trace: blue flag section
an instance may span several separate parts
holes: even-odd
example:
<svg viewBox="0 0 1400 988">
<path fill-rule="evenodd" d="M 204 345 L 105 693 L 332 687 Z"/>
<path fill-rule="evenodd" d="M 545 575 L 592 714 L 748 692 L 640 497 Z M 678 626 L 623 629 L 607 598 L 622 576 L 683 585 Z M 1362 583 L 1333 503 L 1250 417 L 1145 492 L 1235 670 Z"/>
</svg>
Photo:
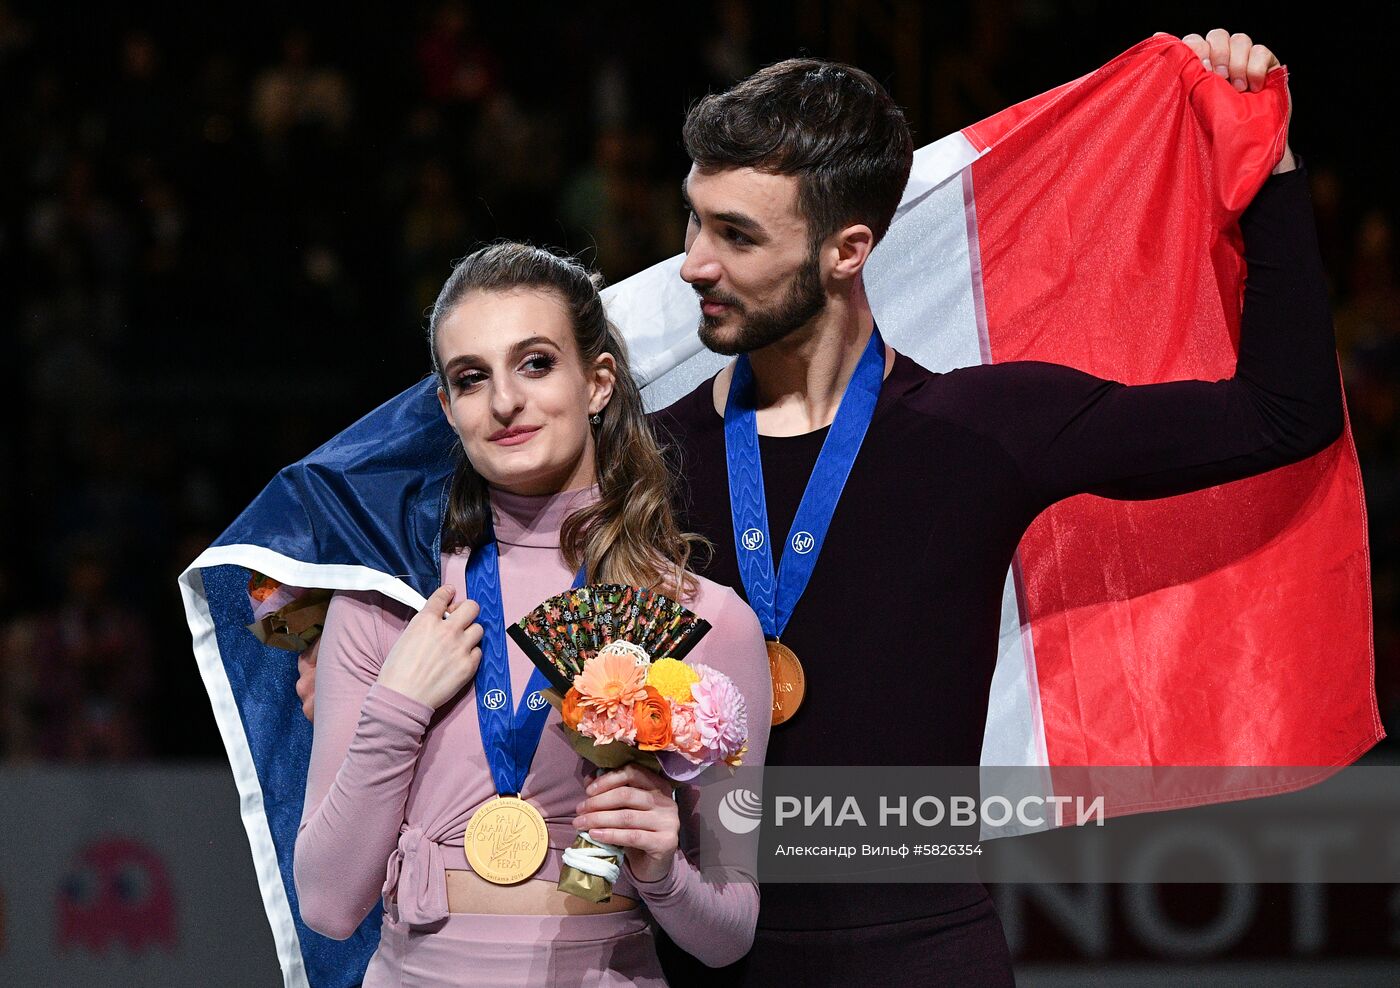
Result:
<svg viewBox="0 0 1400 988">
<path fill-rule="evenodd" d="M 295 654 L 260 643 L 245 627 L 252 618 L 247 589 L 247 570 L 239 566 L 218 566 L 203 570 L 203 584 L 211 613 L 219 616 L 215 624 L 219 648 L 261 796 L 260 808 L 275 856 L 275 878 L 284 895 L 274 910 L 285 917 L 283 933 L 275 936 L 285 973 L 290 962 L 304 967 L 304 983 L 320 986 L 350 986 L 359 984 L 369 960 L 378 944 L 381 909 L 376 906 L 356 933 L 346 941 L 334 941 L 309 929 L 301 920 L 293 876 L 293 850 L 302 813 L 313 729 L 297 705 L 287 702 L 287 696 L 295 697 L 297 666 Z M 285 926 L 294 925 L 298 956 L 286 957 Z M 270 917 L 275 908 L 269 902 L 264 863 L 259 862 L 259 881 Z M 242 804 L 246 823 L 251 808 L 245 791 Z"/>
<path fill-rule="evenodd" d="M 445 421 L 436 397 L 437 379 L 429 377 L 378 408 L 304 458 L 283 470 L 216 542 L 215 546 L 258 545 L 293 559 L 325 565 L 363 566 L 400 578 L 424 598 L 439 585 L 439 525 L 458 441 Z"/>
<path fill-rule="evenodd" d="M 427 378 L 372 412 L 297 463 L 284 468 L 210 548 L 180 578 L 198 661 L 238 786 L 260 886 L 287 985 L 357 986 L 378 943 L 381 908 L 376 907 L 352 937 L 338 942 L 313 932 L 301 921 L 293 878 L 292 857 L 303 806 L 312 732 L 295 695 L 297 667 L 295 654 L 263 644 L 247 627 L 254 618 L 248 592 L 249 570 L 256 570 L 292 587 L 377 591 L 416 608 L 440 584 L 440 521 L 459 443 L 438 407 L 435 378 Z"/>
</svg>

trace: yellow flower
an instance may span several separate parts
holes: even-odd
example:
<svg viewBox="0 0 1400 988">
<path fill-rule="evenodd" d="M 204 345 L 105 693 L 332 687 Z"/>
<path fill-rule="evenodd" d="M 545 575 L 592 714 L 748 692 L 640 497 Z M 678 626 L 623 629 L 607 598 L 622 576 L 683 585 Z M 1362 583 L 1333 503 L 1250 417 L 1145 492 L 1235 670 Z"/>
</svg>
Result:
<svg viewBox="0 0 1400 988">
<path fill-rule="evenodd" d="M 688 703 L 693 701 L 690 685 L 697 682 L 702 678 L 692 669 L 679 660 L 668 658 L 662 658 L 654 662 L 647 668 L 646 683 L 654 688 L 662 695 L 673 701 Z"/>
</svg>

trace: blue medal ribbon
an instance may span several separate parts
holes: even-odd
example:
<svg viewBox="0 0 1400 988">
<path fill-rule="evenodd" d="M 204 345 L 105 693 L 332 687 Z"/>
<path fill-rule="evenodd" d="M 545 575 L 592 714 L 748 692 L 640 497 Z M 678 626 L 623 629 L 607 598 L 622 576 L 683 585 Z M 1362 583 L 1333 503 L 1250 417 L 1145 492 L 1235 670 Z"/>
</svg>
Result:
<svg viewBox="0 0 1400 988">
<path fill-rule="evenodd" d="M 466 569 L 467 594 L 481 609 L 477 620 L 483 627 L 482 658 L 475 678 L 476 702 L 480 730 L 491 774 L 498 794 L 519 796 L 551 708 L 542 691 L 551 685 L 537 667 L 533 670 L 519 707 L 513 705 L 497 547 L 493 532 L 488 532 L 485 544 L 470 553 Z M 572 585 L 577 588 L 585 583 L 585 570 L 581 568 Z"/>
<path fill-rule="evenodd" d="M 735 365 L 725 411 L 725 445 L 736 556 L 748 599 L 769 639 L 780 638 L 812 574 L 834 511 L 871 421 L 884 375 L 884 343 L 875 327 L 849 382 L 794 517 L 787 545 L 775 576 L 756 421 L 756 389 L 748 355 L 740 355 Z"/>
</svg>

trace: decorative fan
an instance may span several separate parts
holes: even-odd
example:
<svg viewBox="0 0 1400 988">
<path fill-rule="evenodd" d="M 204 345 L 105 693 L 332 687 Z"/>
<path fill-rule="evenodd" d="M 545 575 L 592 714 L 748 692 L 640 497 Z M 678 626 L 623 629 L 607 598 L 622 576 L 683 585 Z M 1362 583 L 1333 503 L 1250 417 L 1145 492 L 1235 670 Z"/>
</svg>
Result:
<svg viewBox="0 0 1400 988">
<path fill-rule="evenodd" d="M 664 657 L 682 659 L 710 629 L 709 623 L 669 597 L 647 588 L 618 584 L 595 584 L 576 588 L 547 599 L 506 631 L 561 694 L 566 692 L 585 663 L 604 646 L 615 641 L 629 642 L 644 649 L 653 660 Z"/>
</svg>

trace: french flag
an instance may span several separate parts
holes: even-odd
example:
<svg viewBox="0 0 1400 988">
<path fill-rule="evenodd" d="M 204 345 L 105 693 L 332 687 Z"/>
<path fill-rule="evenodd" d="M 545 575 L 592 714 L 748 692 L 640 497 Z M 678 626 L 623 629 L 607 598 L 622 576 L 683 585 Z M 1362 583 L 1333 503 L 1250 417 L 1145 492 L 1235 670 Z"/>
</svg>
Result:
<svg viewBox="0 0 1400 988">
<path fill-rule="evenodd" d="M 1349 429 L 1328 450 L 1292 466 L 1188 495 L 1137 503 L 1078 496 L 1050 507 L 1028 529 L 1008 575 L 982 764 L 1039 768 L 1047 792 L 1086 788 L 1079 766 L 1142 766 L 1164 770 L 1132 784 L 1089 782 L 1114 814 L 1214 802 L 1295 789 L 1348 764 L 1384 736 L 1375 699 L 1369 569 L 1358 461 Z M 1244 269 L 1237 219 L 1281 155 L 1288 109 L 1285 70 L 1275 70 L 1259 94 L 1238 94 L 1175 39 L 1157 35 L 1092 73 L 919 150 L 897 218 L 866 270 L 872 306 L 887 342 L 931 370 L 1024 359 L 1056 362 L 1127 384 L 1230 377 L 1234 370 Z M 290 859 L 302 808 L 311 733 L 294 692 L 295 660 L 253 637 L 246 583 L 250 568 L 291 586 L 378 591 L 415 607 L 437 585 L 438 536 L 454 438 L 443 420 L 426 378 L 285 470 L 180 578 L 195 653 L 233 768 L 261 889 L 287 985 L 357 985 L 378 940 L 378 908 L 347 942 L 331 941 L 305 928 L 298 914 Z M 696 295 L 679 279 L 679 255 L 607 289 L 608 314 L 624 332 L 650 408 L 664 408 L 724 365 L 698 343 Z M 1168 772 L 1175 766 L 1215 766 L 1217 771 Z"/>
</svg>

